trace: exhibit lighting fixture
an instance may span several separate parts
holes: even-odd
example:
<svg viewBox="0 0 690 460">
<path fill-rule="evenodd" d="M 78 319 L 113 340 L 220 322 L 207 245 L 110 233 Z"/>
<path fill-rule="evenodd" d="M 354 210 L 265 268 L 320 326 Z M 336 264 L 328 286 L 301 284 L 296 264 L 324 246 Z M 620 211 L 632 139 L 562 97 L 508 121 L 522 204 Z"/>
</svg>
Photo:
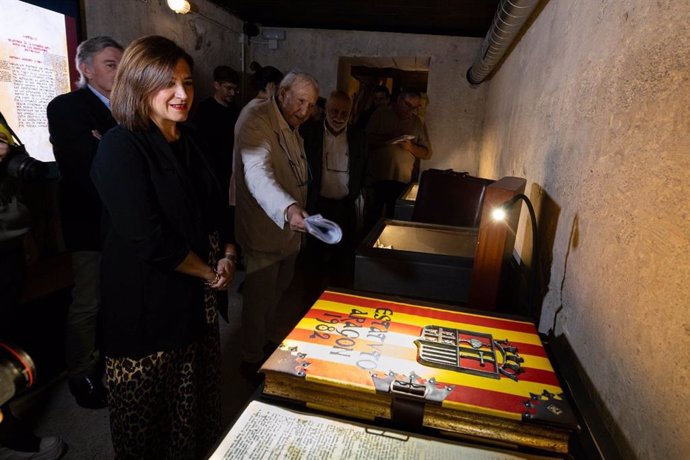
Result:
<svg viewBox="0 0 690 460">
<path fill-rule="evenodd" d="M 191 8 L 189 1 L 185 0 L 167 0 L 168 7 L 175 12 L 179 14 L 186 14 L 190 12 Z"/>
<path fill-rule="evenodd" d="M 532 254 L 530 272 L 530 280 L 527 303 L 528 315 L 531 318 L 533 314 L 536 286 L 538 275 L 538 233 L 536 215 L 532 203 L 526 195 L 522 194 L 516 194 L 512 198 L 493 210 L 491 214 L 492 219 L 500 222 L 505 221 L 509 211 L 516 202 L 520 200 L 524 201 L 528 209 L 530 215 L 532 230 Z"/>
</svg>

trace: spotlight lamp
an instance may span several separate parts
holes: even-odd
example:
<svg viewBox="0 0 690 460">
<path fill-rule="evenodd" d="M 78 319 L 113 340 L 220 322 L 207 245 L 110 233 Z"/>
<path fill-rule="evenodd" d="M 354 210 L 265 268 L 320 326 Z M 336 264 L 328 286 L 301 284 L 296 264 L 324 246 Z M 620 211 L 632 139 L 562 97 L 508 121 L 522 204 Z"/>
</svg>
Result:
<svg viewBox="0 0 690 460">
<path fill-rule="evenodd" d="M 190 12 L 191 8 L 189 1 L 185 0 L 167 0 L 168 7 L 175 12 L 179 14 L 186 14 Z"/>
<path fill-rule="evenodd" d="M 522 200 L 526 205 L 530 215 L 532 231 L 532 254 L 530 272 L 530 280 L 527 303 L 528 315 L 531 319 L 533 313 L 535 298 L 536 284 L 539 271 L 537 270 L 538 264 L 538 232 L 536 216 L 532 203 L 526 195 L 522 194 L 517 194 L 509 200 L 505 202 L 491 212 L 492 219 L 497 222 L 502 222 L 506 220 L 508 212 L 517 201 Z"/>
<path fill-rule="evenodd" d="M 507 215 L 506 211 L 503 206 L 496 208 L 492 211 L 491 216 L 494 221 L 500 222 L 505 221 Z"/>
</svg>

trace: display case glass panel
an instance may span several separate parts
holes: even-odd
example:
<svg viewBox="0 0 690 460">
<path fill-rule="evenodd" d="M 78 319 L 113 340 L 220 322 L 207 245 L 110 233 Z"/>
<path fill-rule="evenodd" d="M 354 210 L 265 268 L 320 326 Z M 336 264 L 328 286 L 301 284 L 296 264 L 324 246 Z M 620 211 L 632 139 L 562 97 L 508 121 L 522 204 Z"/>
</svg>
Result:
<svg viewBox="0 0 690 460">
<path fill-rule="evenodd" d="M 438 226 L 430 226 L 421 224 L 388 222 L 377 238 L 373 247 L 377 248 L 420 253 L 473 258 L 476 247 L 477 230 L 472 229 Z"/>
<path fill-rule="evenodd" d="M 355 289 L 395 295 L 402 295 L 429 300 L 460 304 L 467 302 L 478 232 L 476 228 L 453 227 L 395 220 L 381 220 L 363 241 L 356 253 L 354 285 Z"/>
<path fill-rule="evenodd" d="M 418 183 L 412 183 L 404 190 L 400 197 L 396 200 L 394 212 L 394 219 L 399 220 L 409 221 L 411 220 L 417 196 L 419 185 Z"/>
</svg>

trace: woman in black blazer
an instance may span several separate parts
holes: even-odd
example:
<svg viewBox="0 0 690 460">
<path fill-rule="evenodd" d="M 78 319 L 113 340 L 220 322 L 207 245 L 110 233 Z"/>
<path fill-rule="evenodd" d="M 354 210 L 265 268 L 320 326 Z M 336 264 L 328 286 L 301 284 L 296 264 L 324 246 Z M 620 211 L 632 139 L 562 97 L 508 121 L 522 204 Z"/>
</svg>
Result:
<svg viewBox="0 0 690 460">
<path fill-rule="evenodd" d="M 92 169 L 92 177 L 104 205 L 104 237 L 101 290 L 111 429 L 116 458 L 202 458 L 216 442 L 220 426 L 219 383 L 219 347 L 216 291 L 225 289 L 234 277 L 236 258 L 235 246 L 228 244 L 230 236 L 219 183 L 190 130 L 181 124 L 186 120 L 193 99 L 192 58 L 173 42 L 163 37 L 151 36 L 136 40 L 126 49 L 118 70 L 111 100 L 113 115 L 120 124 L 103 136 Z"/>
</svg>

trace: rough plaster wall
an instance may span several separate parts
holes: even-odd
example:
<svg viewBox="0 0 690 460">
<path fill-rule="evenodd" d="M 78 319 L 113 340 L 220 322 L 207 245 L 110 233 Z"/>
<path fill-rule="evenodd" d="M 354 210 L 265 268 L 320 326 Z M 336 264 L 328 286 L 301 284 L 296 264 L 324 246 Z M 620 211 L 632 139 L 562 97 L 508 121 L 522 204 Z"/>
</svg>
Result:
<svg viewBox="0 0 690 460">
<path fill-rule="evenodd" d="M 549 289 L 544 301 L 541 330 L 546 331 L 553 323 L 556 310 L 563 306 L 557 317 L 557 333 L 565 333 L 603 401 L 608 414 L 620 428 L 618 435 L 634 450 L 624 455 L 647 459 L 686 459 L 690 448 L 690 318 L 690 197 L 690 63 L 690 10 L 687 3 L 667 0 L 571 1 L 550 0 L 490 83 L 480 170 L 483 176 L 518 175 L 528 178 L 527 192 L 541 209 L 543 228 L 552 231 L 553 251 Z M 520 239 L 530 235 L 523 212 Z"/>
<path fill-rule="evenodd" d="M 215 67 L 223 64 L 239 70 L 241 66 L 240 58 L 241 50 L 239 39 L 242 29 L 242 22 L 234 16 L 210 2 L 203 0 L 193 0 L 195 12 L 184 15 L 176 14 L 168 8 L 165 0 L 126 0 L 118 1 L 84 0 L 87 37 L 102 35 L 110 35 L 124 45 L 135 39 L 145 35 L 161 35 L 173 40 L 190 54 L 195 62 L 194 76 L 197 102 L 212 94 L 212 74 Z"/>
<path fill-rule="evenodd" d="M 471 88 L 464 77 L 481 43 L 481 39 L 373 32 L 305 29 L 286 29 L 286 40 L 279 42 L 279 49 L 271 50 L 263 43 L 251 43 L 248 62 L 253 59 L 263 65 L 272 65 L 284 71 L 298 67 L 313 74 L 319 80 L 321 95 L 326 95 L 337 86 L 339 57 L 431 57 L 428 84 L 429 107 L 426 120 L 433 151 L 432 160 L 422 162 L 422 168 L 448 168 L 476 173 L 478 165 L 478 145 L 484 108 L 485 87 Z"/>
</svg>

